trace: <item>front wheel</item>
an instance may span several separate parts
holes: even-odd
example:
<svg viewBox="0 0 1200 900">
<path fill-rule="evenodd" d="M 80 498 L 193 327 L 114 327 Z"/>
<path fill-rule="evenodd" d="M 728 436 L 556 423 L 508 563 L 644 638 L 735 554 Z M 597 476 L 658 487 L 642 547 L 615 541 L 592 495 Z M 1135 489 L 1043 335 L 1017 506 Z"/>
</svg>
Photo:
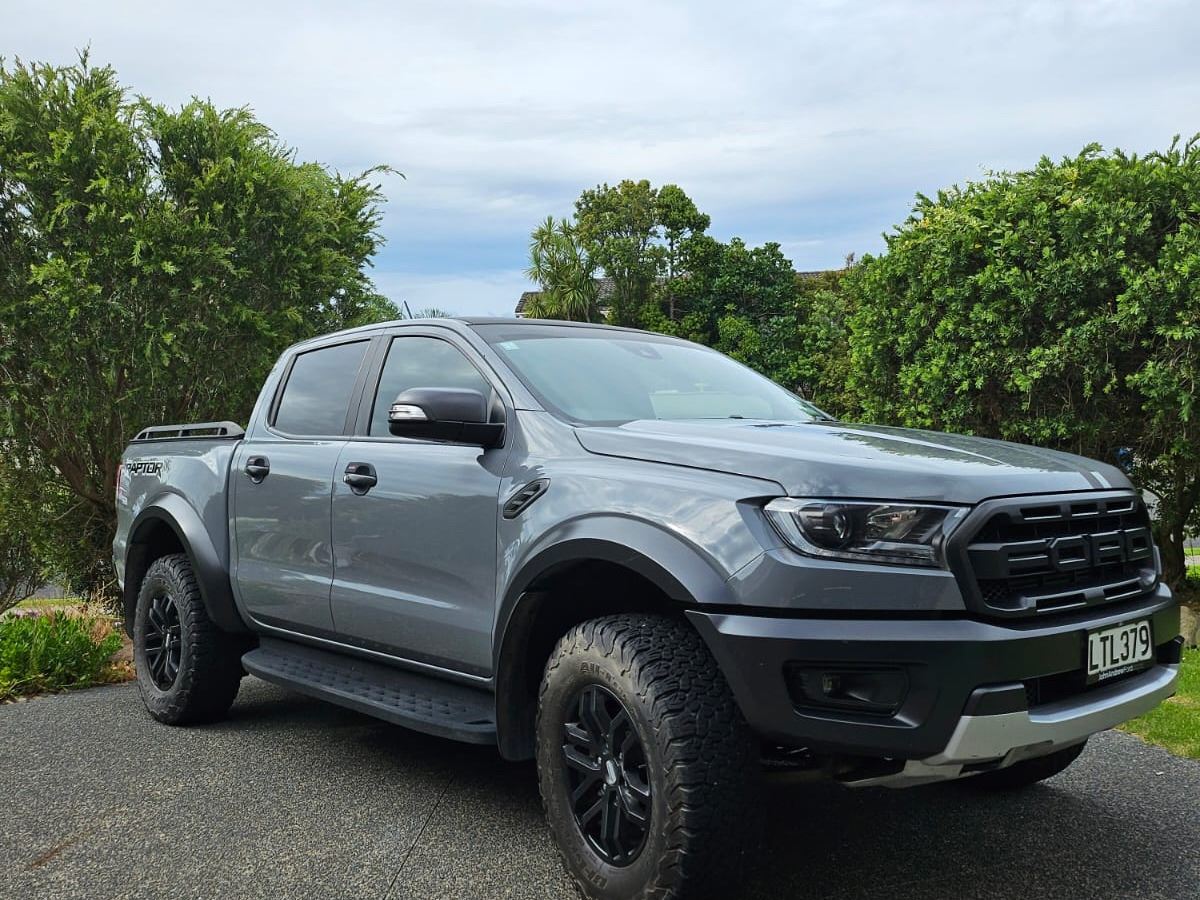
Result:
<svg viewBox="0 0 1200 900">
<path fill-rule="evenodd" d="M 149 712 L 161 722 L 173 725 L 215 720 L 224 716 L 235 698 L 243 672 L 240 662 L 240 647 L 234 638 L 219 629 L 208 617 L 191 564 L 185 554 L 173 554 L 156 559 L 148 569 L 140 587 L 134 618 L 134 658 L 139 690 Z"/>
<path fill-rule="evenodd" d="M 568 870 L 587 898 L 654 898 L 658 900 L 730 896 L 756 837 L 758 759 L 754 742 L 718 666 L 697 633 L 683 622 L 656 616 L 622 615 L 592 620 L 575 627 L 560 640 L 547 665 L 541 688 L 537 727 L 537 756 L 540 787 L 549 826 Z"/>
</svg>

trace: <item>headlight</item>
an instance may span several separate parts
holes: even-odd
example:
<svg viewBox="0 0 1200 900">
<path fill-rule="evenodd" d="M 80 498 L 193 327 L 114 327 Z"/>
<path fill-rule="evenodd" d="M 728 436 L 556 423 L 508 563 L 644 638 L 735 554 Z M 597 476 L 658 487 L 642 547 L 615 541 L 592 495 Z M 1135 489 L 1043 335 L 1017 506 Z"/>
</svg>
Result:
<svg viewBox="0 0 1200 900">
<path fill-rule="evenodd" d="M 768 518 L 787 543 L 801 552 L 812 556 L 869 562 L 932 567 L 943 566 L 942 543 L 967 514 L 966 508 L 917 504 L 862 501 L 832 501 L 813 499 L 779 498 L 764 507 Z"/>
</svg>

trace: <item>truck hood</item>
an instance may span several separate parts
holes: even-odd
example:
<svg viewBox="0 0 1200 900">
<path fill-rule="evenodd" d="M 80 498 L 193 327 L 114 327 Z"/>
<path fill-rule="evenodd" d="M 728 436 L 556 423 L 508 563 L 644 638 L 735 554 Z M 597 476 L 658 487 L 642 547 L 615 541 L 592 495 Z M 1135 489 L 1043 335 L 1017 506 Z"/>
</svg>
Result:
<svg viewBox="0 0 1200 900">
<path fill-rule="evenodd" d="M 1116 467 L 1067 453 L 989 439 L 909 429 L 824 422 L 790 423 L 736 420 L 667 421 L 641 420 L 614 427 L 578 427 L 575 432 L 584 449 L 595 454 L 682 466 L 775 481 L 791 496 L 842 497 L 923 500 L 970 504 L 995 496 L 1132 487 L 1126 477 Z"/>
</svg>

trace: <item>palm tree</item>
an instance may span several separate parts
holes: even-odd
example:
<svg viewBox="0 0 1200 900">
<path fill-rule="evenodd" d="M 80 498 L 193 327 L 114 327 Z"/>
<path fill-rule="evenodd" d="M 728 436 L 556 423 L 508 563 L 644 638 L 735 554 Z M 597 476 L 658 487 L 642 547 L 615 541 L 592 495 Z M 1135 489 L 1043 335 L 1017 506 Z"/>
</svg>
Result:
<svg viewBox="0 0 1200 900">
<path fill-rule="evenodd" d="M 595 267 L 589 259 L 570 223 L 565 218 L 558 221 L 549 216 L 530 236 L 530 265 L 526 271 L 527 276 L 541 286 L 541 293 L 527 302 L 525 313 L 528 317 L 564 319 L 570 321 L 592 321 L 596 314 L 597 286 L 593 276 Z"/>
<path fill-rule="evenodd" d="M 454 313 L 435 307 L 427 307 L 412 311 L 411 318 L 417 319 L 432 318 L 452 318 Z"/>
</svg>

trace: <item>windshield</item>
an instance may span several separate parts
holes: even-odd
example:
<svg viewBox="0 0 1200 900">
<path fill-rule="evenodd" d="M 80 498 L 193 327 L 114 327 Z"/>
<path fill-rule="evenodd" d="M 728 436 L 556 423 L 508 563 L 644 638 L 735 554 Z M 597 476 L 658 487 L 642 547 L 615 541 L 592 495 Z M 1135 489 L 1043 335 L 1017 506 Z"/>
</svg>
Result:
<svg viewBox="0 0 1200 900">
<path fill-rule="evenodd" d="M 546 408 L 577 424 L 618 424 L 636 420 L 741 419 L 804 421 L 829 418 L 816 407 L 724 355 L 700 346 L 661 336 L 565 326 L 480 325 L 477 329 Z"/>
</svg>

